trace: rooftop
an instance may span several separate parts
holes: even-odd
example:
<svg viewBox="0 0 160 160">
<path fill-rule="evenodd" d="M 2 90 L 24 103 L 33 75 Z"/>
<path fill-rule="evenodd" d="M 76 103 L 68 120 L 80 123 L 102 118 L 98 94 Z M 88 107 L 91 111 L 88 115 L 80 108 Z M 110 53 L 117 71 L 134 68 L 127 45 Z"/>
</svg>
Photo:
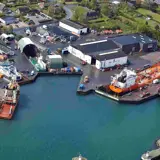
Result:
<svg viewBox="0 0 160 160">
<path fill-rule="evenodd" d="M 18 8 L 20 12 L 24 12 L 25 13 L 30 11 L 29 7 L 25 7 L 27 6 L 23 7 L 20 7 Z"/>
<path fill-rule="evenodd" d="M 104 53 L 111 50 L 113 51 L 114 50 L 118 50 L 119 48 L 117 44 L 116 44 L 111 40 L 101 40 L 103 41 L 98 41 L 87 43 L 76 45 L 71 45 L 75 48 L 79 50 L 85 54 L 92 55 L 97 55 L 101 53 Z"/>
<path fill-rule="evenodd" d="M 122 36 L 114 37 L 114 39 L 111 39 L 118 43 L 122 44 L 123 45 L 127 45 L 137 43 L 149 43 L 156 42 L 156 40 L 152 39 L 145 35 L 137 34 L 130 34 L 132 35 L 128 35 Z"/>
<path fill-rule="evenodd" d="M 0 3 L 0 11 L 2 11 L 4 9 L 5 5 L 6 4 Z"/>
<path fill-rule="evenodd" d="M 63 19 L 62 21 L 61 19 L 61 22 L 68 25 L 73 27 L 77 29 L 81 29 L 85 27 L 86 26 L 82 25 L 81 24 L 67 19 Z"/>
<path fill-rule="evenodd" d="M 101 61 L 109 59 L 113 59 L 122 57 L 126 57 L 127 56 L 124 52 L 115 50 L 115 51 L 108 52 L 101 54 L 97 55 L 96 58 L 97 60 Z"/>
<path fill-rule="evenodd" d="M 6 53 L 10 52 L 11 50 L 11 49 L 7 47 L 7 46 L 4 42 L 0 40 L 0 50 Z"/>
</svg>

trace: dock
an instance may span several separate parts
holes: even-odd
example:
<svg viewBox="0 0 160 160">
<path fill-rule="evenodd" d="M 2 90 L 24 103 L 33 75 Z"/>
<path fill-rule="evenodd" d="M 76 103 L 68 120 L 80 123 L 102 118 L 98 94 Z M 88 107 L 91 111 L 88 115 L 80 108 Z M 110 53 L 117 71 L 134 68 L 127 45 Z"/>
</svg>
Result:
<svg viewBox="0 0 160 160">
<path fill-rule="evenodd" d="M 113 95 L 103 92 L 99 90 L 95 90 L 95 94 L 96 93 L 103 96 L 111 99 L 116 101 L 120 101 L 119 97 L 117 97 Z"/>
<path fill-rule="evenodd" d="M 158 149 L 154 149 L 156 150 L 149 151 L 145 153 L 141 156 L 141 160 L 148 160 L 159 159 L 160 157 L 160 148 Z"/>
</svg>

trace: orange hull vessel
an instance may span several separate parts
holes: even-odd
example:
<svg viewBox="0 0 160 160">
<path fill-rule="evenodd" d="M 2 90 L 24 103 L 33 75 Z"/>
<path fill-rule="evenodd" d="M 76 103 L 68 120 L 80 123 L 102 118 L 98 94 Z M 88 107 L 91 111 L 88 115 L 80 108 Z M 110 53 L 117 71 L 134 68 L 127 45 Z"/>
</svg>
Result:
<svg viewBox="0 0 160 160">
<path fill-rule="evenodd" d="M 132 91 L 145 86 L 146 85 L 153 83 L 154 80 L 159 79 L 160 79 L 160 64 L 157 64 L 149 68 L 144 70 L 137 73 L 136 72 L 136 76 L 135 83 L 131 85 L 128 87 L 120 87 L 120 85 L 117 85 L 119 83 L 123 84 L 121 82 L 117 82 L 118 81 L 115 77 L 114 81 L 117 81 L 116 82 L 116 84 L 113 82 L 111 85 L 109 85 L 110 90 L 118 94 L 122 94 L 127 92 Z"/>
<path fill-rule="evenodd" d="M 1 101 L 0 108 L 0 118 L 3 119 L 11 119 L 13 116 L 15 110 L 18 103 L 20 92 L 19 91 L 19 87 L 17 83 L 15 83 L 11 82 L 8 86 L 8 88 L 4 90 L 4 95 Z"/>
</svg>

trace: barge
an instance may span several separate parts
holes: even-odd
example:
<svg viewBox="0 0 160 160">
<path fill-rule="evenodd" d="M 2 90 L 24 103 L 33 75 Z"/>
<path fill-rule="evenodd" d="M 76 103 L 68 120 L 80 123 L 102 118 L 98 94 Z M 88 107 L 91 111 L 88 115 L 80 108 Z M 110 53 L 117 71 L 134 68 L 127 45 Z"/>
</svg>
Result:
<svg viewBox="0 0 160 160">
<path fill-rule="evenodd" d="M 3 92 L 3 97 L 1 97 L 0 110 L 0 118 L 3 119 L 12 119 L 13 115 L 18 103 L 20 92 L 20 88 L 18 84 L 16 83 L 18 82 L 12 81 L 11 81 L 5 89 L 1 89 L 2 94 Z"/>
</svg>

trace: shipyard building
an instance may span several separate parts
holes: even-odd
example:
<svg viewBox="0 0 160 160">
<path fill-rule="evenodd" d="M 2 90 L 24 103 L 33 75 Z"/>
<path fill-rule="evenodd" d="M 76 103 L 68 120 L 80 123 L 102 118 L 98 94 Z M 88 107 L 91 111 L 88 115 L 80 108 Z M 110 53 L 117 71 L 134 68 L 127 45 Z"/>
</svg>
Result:
<svg viewBox="0 0 160 160">
<path fill-rule="evenodd" d="M 71 21 L 71 20 L 66 19 L 59 22 L 59 27 L 60 27 L 71 32 L 72 33 L 78 35 L 86 34 L 90 31 L 89 30 L 87 27 L 80 24 L 76 22 Z"/>
<path fill-rule="evenodd" d="M 129 54 L 139 52 L 152 52 L 157 50 L 157 41 L 148 37 L 148 36 L 137 34 L 130 34 L 132 35 L 118 36 L 111 39 L 121 48 L 124 53 Z"/>
<path fill-rule="evenodd" d="M 26 53 L 24 54 L 28 57 L 36 57 L 38 52 L 37 51 L 37 47 L 36 46 L 29 38 L 25 37 L 21 39 L 18 41 L 18 48 L 20 49 L 21 53 Z"/>
<path fill-rule="evenodd" d="M 122 65 L 127 64 L 127 59 L 128 59 L 127 55 L 123 52 L 117 44 L 111 40 L 101 40 L 103 41 L 98 41 L 76 45 L 71 45 L 68 47 L 68 51 L 75 56 L 79 58 L 84 61 L 85 61 L 89 64 L 94 65 L 97 69 L 108 68 L 112 67 L 116 65 Z"/>
</svg>

